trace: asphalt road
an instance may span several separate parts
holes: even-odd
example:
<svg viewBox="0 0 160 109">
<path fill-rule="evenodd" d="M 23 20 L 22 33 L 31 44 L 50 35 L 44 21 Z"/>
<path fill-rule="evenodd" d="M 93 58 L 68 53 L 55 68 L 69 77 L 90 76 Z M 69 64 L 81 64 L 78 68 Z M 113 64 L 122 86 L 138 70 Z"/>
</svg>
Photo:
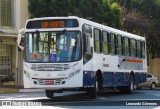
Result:
<svg viewBox="0 0 160 109">
<path fill-rule="evenodd" d="M 134 93 L 130 94 L 120 94 L 119 91 L 107 91 L 102 93 L 102 96 L 100 96 L 96 99 L 92 99 L 84 92 L 72 92 L 58 93 L 55 98 L 51 100 L 51 99 L 46 98 L 45 93 L 41 92 L 33 93 L 14 93 L 4 94 L 0 94 L 0 99 L 3 100 L 17 100 L 21 102 L 26 101 L 28 102 L 41 103 L 41 104 L 43 108 L 47 106 L 47 109 L 51 108 L 64 109 L 82 109 L 80 108 L 86 109 L 84 108 L 90 109 L 97 108 L 99 109 L 104 108 L 106 109 L 106 107 L 110 109 L 154 109 L 160 109 L 160 90 L 135 90 Z"/>
</svg>

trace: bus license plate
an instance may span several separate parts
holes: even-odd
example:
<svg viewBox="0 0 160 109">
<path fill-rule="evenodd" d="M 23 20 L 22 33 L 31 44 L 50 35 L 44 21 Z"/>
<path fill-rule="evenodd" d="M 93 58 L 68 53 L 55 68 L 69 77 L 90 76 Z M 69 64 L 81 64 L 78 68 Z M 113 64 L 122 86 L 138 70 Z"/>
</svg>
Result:
<svg viewBox="0 0 160 109">
<path fill-rule="evenodd" d="M 54 80 L 46 80 L 45 79 L 44 84 L 54 84 Z"/>
</svg>

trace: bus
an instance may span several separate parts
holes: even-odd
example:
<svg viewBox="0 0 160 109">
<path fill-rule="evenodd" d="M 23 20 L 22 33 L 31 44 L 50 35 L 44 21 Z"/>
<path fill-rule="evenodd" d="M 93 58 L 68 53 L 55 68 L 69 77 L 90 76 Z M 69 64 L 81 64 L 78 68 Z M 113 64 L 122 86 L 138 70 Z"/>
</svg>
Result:
<svg viewBox="0 0 160 109">
<path fill-rule="evenodd" d="M 146 42 L 145 37 L 143 37 L 126 32 L 116 29 L 85 19 L 74 16 L 70 16 L 66 17 L 52 17 L 36 18 L 27 20 L 25 28 L 21 29 L 18 36 L 17 43 L 18 45 L 24 52 L 23 72 L 24 88 L 36 88 L 45 89 L 46 96 L 51 99 L 54 98 L 54 93 L 59 93 L 65 91 L 86 91 L 91 98 L 96 98 L 98 93 L 99 95 L 103 89 L 104 90 L 110 88 L 118 89 L 121 93 L 132 93 L 135 85 L 142 83 L 146 81 L 147 64 L 146 51 Z M 24 34 L 24 47 L 21 46 L 21 38 Z"/>
</svg>

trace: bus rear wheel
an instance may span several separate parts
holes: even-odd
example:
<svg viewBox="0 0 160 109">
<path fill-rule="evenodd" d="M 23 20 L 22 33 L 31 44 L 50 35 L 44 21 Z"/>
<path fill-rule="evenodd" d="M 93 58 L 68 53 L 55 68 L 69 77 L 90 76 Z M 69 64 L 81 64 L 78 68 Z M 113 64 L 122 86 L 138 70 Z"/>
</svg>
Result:
<svg viewBox="0 0 160 109">
<path fill-rule="evenodd" d="M 52 90 L 45 90 L 46 96 L 48 98 L 53 99 L 54 97 L 54 91 Z"/>
<path fill-rule="evenodd" d="M 128 94 L 131 94 L 133 92 L 134 88 L 134 76 L 132 75 L 130 75 L 130 82 L 129 86 L 128 86 L 126 91 L 127 91 Z"/>
</svg>

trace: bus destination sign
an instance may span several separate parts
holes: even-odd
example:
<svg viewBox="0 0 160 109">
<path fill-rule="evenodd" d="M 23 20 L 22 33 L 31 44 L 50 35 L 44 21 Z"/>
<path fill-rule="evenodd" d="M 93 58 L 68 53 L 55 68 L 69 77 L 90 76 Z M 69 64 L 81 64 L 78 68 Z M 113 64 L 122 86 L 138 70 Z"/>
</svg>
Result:
<svg viewBox="0 0 160 109">
<path fill-rule="evenodd" d="M 64 21 L 42 21 L 41 26 L 42 24 L 42 28 L 63 28 L 64 26 Z"/>
<path fill-rule="evenodd" d="M 56 19 L 51 19 L 47 20 L 34 20 L 28 21 L 27 25 L 26 26 L 27 29 L 34 29 L 49 28 L 65 28 L 78 27 L 79 25 L 77 20 L 75 19 L 58 19 L 60 20 Z"/>
</svg>

